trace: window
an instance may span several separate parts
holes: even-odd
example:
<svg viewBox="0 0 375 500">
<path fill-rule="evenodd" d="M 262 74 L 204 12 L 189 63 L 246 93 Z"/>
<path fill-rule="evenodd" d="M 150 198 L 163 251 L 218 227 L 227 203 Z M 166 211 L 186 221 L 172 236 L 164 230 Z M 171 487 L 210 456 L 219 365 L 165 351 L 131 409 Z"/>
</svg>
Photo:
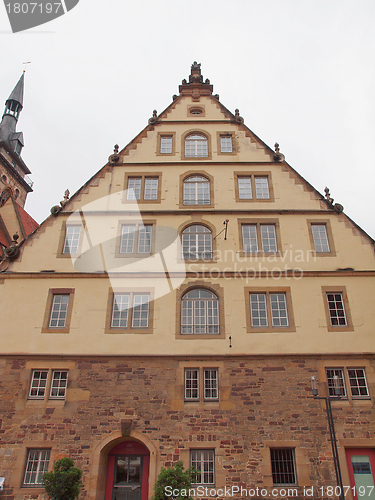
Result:
<svg viewBox="0 0 375 500">
<path fill-rule="evenodd" d="M 190 467 L 197 470 L 194 483 L 198 484 L 202 484 L 213 485 L 215 482 L 215 455 L 214 450 L 196 449 L 191 449 L 190 452 Z"/>
<path fill-rule="evenodd" d="M 198 175 L 190 177 L 184 180 L 183 187 L 183 205 L 210 205 L 210 182 L 207 178 Z"/>
<path fill-rule="evenodd" d="M 66 225 L 65 230 L 65 238 L 63 248 L 63 254 L 70 254 L 68 255 L 76 254 L 78 250 L 80 238 L 81 226 L 79 225 Z"/>
<path fill-rule="evenodd" d="M 210 229 L 202 225 L 193 225 L 186 228 L 182 233 L 182 256 L 184 259 L 199 260 L 212 259 L 212 234 Z"/>
<path fill-rule="evenodd" d="M 125 224 L 121 226 L 121 232 L 119 254 L 151 254 L 152 238 L 152 224 Z"/>
<path fill-rule="evenodd" d="M 219 319 L 219 302 L 217 296 L 209 290 L 198 288 L 188 292 L 182 297 L 181 304 L 181 334 L 220 334 Z"/>
<path fill-rule="evenodd" d="M 121 333 L 123 331 L 135 332 L 148 330 L 150 326 L 150 293 L 146 292 L 129 292 L 119 293 L 115 292 L 111 298 L 111 306 L 110 324 L 109 326 L 112 331 L 117 330 Z"/>
<path fill-rule="evenodd" d="M 43 325 L 42 332 L 57 333 L 68 333 L 69 331 L 73 305 L 74 289 L 50 289 L 47 300 L 47 306 Z"/>
<path fill-rule="evenodd" d="M 330 252 L 330 247 L 329 245 L 327 232 L 325 223 L 321 225 L 319 224 L 312 224 L 311 227 L 314 242 L 314 246 L 317 253 L 326 253 Z"/>
<path fill-rule="evenodd" d="M 341 330 L 353 331 L 353 326 L 349 307 L 349 303 L 345 288 L 336 286 L 334 287 L 322 287 L 322 291 L 324 300 L 324 304 L 327 321 L 327 330 L 331 332 L 336 331 L 343 331 Z"/>
<path fill-rule="evenodd" d="M 265 253 L 273 253 L 277 252 L 276 228 L 276 224 L 256 224 L 242 224 L 242 235 L 243 251 L 246 253 L 255 253 L 262 251 Z"/>
<path fill-rule="evenodd" d="M 203 401 L 217 401 L 219 397 L 218 390 L 218 368 L 205 368 L 201 369 L 195 368 L 185 368 L 185 401 L 200 401 L 200 394 L 203 393 Z"/>
<path fill-rule="evenodd" d="M 220 152 L 223 153 L 231 153 L 233 152 L 232 141 L 232 136 L 230 135 L 221 135 L 220 138 Z"/>
<path fill-rule="evenodd" d="M 127 176 L 127 190 L 126 199 L 130 201 L 134 200 L 138 200 L 142 202 L 160 202 L 159 181 L 159 175 L 140 175 L 138 176 Z"/>
<path fill-rule="evenodd" d="M 29 399 L 44 399 L 47 394 L 49 394 L 49 399 L 64 399 L 66 394 L 68 375 L 68 370 L 52 370 L 52 374 L 50 370 L 33 370 L 29 393 Z M 49 386 L 49 392 L 47 391 Z"/>
<path fill-rule="evenodd" d="M 336 255 L 332 232 L 331 229 L 330 220 L 315 219 L 313 220 L 307 220 L 311 245 L 311 247 L 319 257 L 324 256 L 334 256 Z"/>
<path fill-rule="evenodd" d="M 296 483 L 295 456 L 293 448 L 270 448 L 271 457 L 272 477 L 274 486 L 283 485 L 295 485 Z"/>
<path fill-rule="evenodd" d="M 29 449 L 27 455 L 27 460 L 25 469 L 25 473 L 23 483 L 25 486 L 42 485 L 42 477 L 44 473 L 48 471 L 49 462 L 50 458 L 50 449 Z"/>
<path fill-rule="evenodd" d="M 173 137 L 172 135 L 168 136 L 167 135 L 165 136 L 160 136 L 160 153 L 163 154 L 172 154 L 173 150 Z"/>
<path fill-rule="evenodd" d="M 245 291 L 248 309 L 247 316 L 247 321 L 248 331 L 252 332 L 283 331 L 295 331 L 294 318 L 291 305 L 290 288 L 276 289 L 258 289 L 246 288 Z"/>
<path fill-rule="evenodd" d="M 349 393 L 352 399 L 364 399 L 369 398 L 369 391 L 366 378 L 365 369 L 361 368 L 348 367 L 346 368 L 326 368 L 326 374 L 329 396 L 347 398 L 347 386 L 349 389 Z"/>
<path fill-rule="evenodd" d="M 237 201 L 273 201 L 273 194 L 271 182 L 271 174 L 267 172 L 263 174 L 253 173 L 246 174 L 242 172 L 235 172 L 236 192 L 236 197 Z"/>
<path fill-rule="evenodd" d="M 185 139 L 185 157 L 208 157 L 208 141 L 207 137 L 201 134 L 190 134 Z"/>
</svg>

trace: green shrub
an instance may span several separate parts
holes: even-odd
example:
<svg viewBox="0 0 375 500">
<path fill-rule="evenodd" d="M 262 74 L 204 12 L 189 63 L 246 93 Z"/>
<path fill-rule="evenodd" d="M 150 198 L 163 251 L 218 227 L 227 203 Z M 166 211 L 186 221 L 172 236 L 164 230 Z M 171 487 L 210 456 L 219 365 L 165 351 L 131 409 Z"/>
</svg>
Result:
<svg viewBox="0 0 375 500">
<path fill-rule="evenodd" d="M 74 466 L 74 461 L 70 458 L 66 457 L 56 461 L 55 463 L 53 472 L 47 472 L 42 477 L 42 482 L 50 500 L 75 500 L 79 495 L 82 485 L 81 479 L 82 475 L 82 471 Z"/>
<path fill-rule="evenodd" d="M 184 470 L 182 461 L 178 461 L 175 465 L 167 469 L 163 467 L 162 468 L 154 487 L 154 494 L 151 500 L 192 500 L 192 498 L 187 494 L 192 487 L 192 482 L 194 478 L 194 471 L 190 469 Z M 168 494 L 174 490 L 176 490 L 180 493 L 177 495 Z"/>
</svg>

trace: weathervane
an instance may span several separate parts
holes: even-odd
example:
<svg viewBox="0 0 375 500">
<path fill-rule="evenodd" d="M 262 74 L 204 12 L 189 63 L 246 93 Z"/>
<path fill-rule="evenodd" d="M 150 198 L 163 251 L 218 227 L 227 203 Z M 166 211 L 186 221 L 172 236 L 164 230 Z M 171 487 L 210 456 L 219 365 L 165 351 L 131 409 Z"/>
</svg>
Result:
<svg viewBox="0 0 375 500">
<path fill-rule="evenodd" d="M 32 61 L 27 61 L 23 63 L 25 66 L 23 72 L 24 74 L 26 72 L 26 68 L 27 64 L 30 64 L 31 62 Z"/>
</svg>

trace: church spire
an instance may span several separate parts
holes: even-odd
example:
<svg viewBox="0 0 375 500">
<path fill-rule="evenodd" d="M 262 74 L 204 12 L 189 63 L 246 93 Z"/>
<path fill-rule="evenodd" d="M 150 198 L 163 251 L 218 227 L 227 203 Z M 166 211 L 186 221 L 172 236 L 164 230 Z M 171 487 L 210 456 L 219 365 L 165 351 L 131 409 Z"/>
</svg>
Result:
<svg viewBox="0 0 375 500">
<path fill-rule="evenodd" d="M 21 111 L 23 107 L 24 79 L 24 71 L 10 95 L 5 103 L 5 108 L 0 125 L 0 141 L 8 144 L 15 153 L 19 155 L 23 146 L 23 138 L 22 133 L 16 133 L 16 125 Z"/>
</svg>

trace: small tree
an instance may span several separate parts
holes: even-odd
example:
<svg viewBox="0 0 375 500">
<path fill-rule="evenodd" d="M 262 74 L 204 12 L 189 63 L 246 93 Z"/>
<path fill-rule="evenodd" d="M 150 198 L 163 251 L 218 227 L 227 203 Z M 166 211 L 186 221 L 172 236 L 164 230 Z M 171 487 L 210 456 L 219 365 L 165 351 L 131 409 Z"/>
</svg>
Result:
<svg viewBox="0 0 375 500">
<path fill-rule="evenodd" d="M 74 466 L 74 462 L 71 458 L 67 457 L 56 461 L 54 465 L 54 471 L 45 473 L 42 477 L 42 482 L 48 495 L 50 500 L 75 500 L 79 495 L 82 485 L 81 479 L 82 475 L 82 471 Z"/>
<path fill-rule="evenodd" d="M 167 469 L 163 467 L 162 468 L 154 487 L 154 494 L 151 500 L 193 500 L 188 494 L 195 476 L 194 470 L 190 469 L 184 470 L 182 461 L 178 461 L 174 466 Z M 173 494 L 173 492 L 178 492 L 178 494 Z"/>
</svg>

